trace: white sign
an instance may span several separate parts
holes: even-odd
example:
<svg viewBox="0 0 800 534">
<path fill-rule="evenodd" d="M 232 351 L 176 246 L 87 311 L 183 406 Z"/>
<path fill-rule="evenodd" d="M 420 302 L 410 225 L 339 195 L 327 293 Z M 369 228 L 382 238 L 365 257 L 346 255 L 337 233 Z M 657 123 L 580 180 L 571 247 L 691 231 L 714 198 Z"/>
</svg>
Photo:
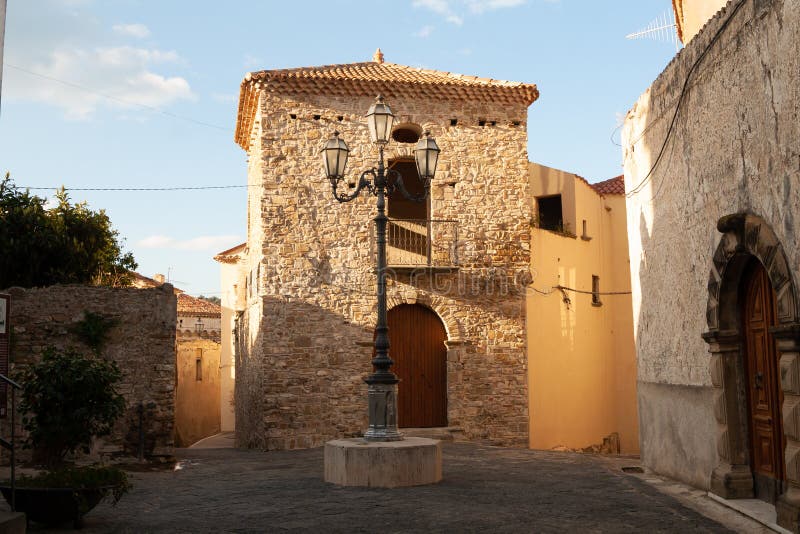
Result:
<svg viewBox="0 0 800 534">
<path fill-rule="evenodd" d="M 8 323 L 8 311 L 7 304 L 8 300 L 4 298 L 0 297 L 0 334 L 6 334 L 6 326 Z"/>
</svg>

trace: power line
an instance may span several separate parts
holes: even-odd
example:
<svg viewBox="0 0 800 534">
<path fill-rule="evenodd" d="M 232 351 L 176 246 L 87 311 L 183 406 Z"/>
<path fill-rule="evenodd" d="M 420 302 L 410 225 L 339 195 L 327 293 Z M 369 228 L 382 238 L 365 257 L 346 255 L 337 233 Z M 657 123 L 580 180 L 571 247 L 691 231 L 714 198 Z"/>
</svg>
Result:
<svg viewBox="0 0 800 534">
<path fill-rule="evenodd" d="M 109 95 L 88 87 L 29 70 L 14 64 L 5 63 L 6 66 L 30 75 L 65 85 L 82 91 L 87 92 L 124 105 L 137 106 L 172 118 L 223 131 L 229 132 L 233 132 L 232 129 L 209 123 L 163 110 L 159 108 Z"/>
<path fill-rule="evenodd" d="M 126 187 L 111 187 L 99 188 L 77 187 L 63 187 L 64 191 L 156 191 L 175 191 L 198 190 L 208 190 L 231 189 L 242 188 L 259 187 L 255 184 L 246 185 L 199 186 L 186 186 L 164 187 L 142 187 L 138 188 Z M 18 186 L 19 189 L 40 190 L 60 190 L 62 187 L 46 187 Z"/>
<path fill-rule="evenodd" d="M 718 39 L 745 2 L 740 1 L 729 16 L 720 27 L 692 65 L 688 72 L 680 93 L 668 130 L 655 160 L 650 169 L 642 180 L 625 195 L 629 198 L 639 193 L 649 180 L 653 172 L 661 160 L 665 152 L 666 147 L 672 135 L 676 121 L 693 73 L 708 52 Z"/>
</svg>

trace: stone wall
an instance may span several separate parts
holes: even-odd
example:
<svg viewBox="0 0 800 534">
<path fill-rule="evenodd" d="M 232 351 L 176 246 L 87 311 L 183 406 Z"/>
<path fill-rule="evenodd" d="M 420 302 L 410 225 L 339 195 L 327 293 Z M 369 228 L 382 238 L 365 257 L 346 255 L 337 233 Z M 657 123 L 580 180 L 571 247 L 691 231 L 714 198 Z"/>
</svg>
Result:
<svg viewBox="0 0 800 534">
<path fill-rule="evenodd" d="M 262 92 L 249 158 L 250 197 L 248 307 L 239 320 L 236 399 L 237 443 L 273 449 L 318 446 L 330 438 L 358 435 L 366 428 L 366 385 L 362 382 L 370 371 L 375 310 L 374 257 L 370 246 L 376 199 L 367 194 L 348 204 L 337 204 L 323 175 L 319 154 L 323 141 L 338 129 L 351 148 L 349 176 L 373 166 L 378 158 L 363 116 L 376 96 L 368 93 L 361 98 L 283 95 Z M 389 289 L 390 305 L 417 301 L 432 308 L 442 319 L 448 331 L 448 425 L 462 428 L 466 437 L 510 445 L 526 445 L 528 434 L 524 286 L 529 282 L 530 208 L 528 204 L 526 106 L 475 102 L 386 97 L 399 123 L 413 123 L 430 130 L 442 150 L 438 171 L 431 190 L 431 218 L 456 220 L 461 241 L 459 271 L 444 273 L 396 273 Z M 413 145 L 391 142 L 387 148 L 388 160 L 410 155 Z"/>
<path fill-rule="evenodd" d="M 116 319 L 119 323 L 110 329 L 102 355 L 117 362 L 124 376 L 117 390 L 126 398 L 126 412 L 119 420 L 111 436 L 98 440 L 94 451 L 103 454 L 136 454 L 139 446 L 138 405 L 144 404 L 145 454 L 171 454 L 173 445 L 174 400 L 176 378 L 175 355 L 176 300 L 171 284 L 166 284 L 154 289 L 114 288 L 69 285 L 27 289 L 15 288 L 2 291 L 11 294 L 11 317 L 12 336 L 11 351 L 12 369 L 36 361 L 47 347 L 65 348 L 72 347 L 88 353 L 91 349 L 78 340 L 70 330 L 89 312 Z"/>
<path fill-rule="evenodd" d="M 748 213 L 757 216 L 773 229 L 792 268 L 789 277 L 796 282 L 800 263 L 800 229 L 796 215 L 800 212 L 800 120 L 800 85 L 796 82 L 800 66 L 800 3 L 795 0 L 733 0 L 688 44 L 637 102 L 626 118 L 623 138 L 628 224 L 640 401 L 641 449 L 644 462 L 650 468 L 707 488 L 711 473 L 727 450 L 724 407 L 711 392 L 720 384 L 711 380 L 709 346 L 700 336 L 709 329 L 707 310 L 714 253 L 722 236 L 717 229 L 718 219 L 729 214 Z M 661 158 L 650 177 L 646 176 L 660 153 L 678 103 L 681 107 Z M 698 59 L 685 94 L 680 96 L 686 79 Z M 697 407 L 697 402 L 713 402 L 714 406 Z M 678 415 L 689 409 L 696 413 Z"/>
</svg>

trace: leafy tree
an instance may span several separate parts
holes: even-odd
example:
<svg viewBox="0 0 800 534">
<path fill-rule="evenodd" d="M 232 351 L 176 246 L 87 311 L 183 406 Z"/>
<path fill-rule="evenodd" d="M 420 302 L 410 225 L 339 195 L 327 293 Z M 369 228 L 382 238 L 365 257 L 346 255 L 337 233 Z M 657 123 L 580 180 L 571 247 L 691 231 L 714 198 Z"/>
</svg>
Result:
<svg viewBox="0 0 800 534">
<path fill-rule="evenodd" d="M 15 286 L 30 287 L 69 283 L 104 285 L 126 285 L 130 283 L 129 272 L 138 267 L 131 253 L 123 253 L 118 236 L 104 210 L 92 211 L 85 202 L 72 204 L 63 186 L 56 194 L 57 205 L 49 209 L 46 205 L 46 199 L 21 190 L 15 186 L 7 173 L 0 185 L 0 288 Z"/>
<path fill-rule="evenodd" d="M 201 294 L 196 298 L 203 300 L 219 305 L 221 305 L 221 298 L 217 296 L 205 296 Z"/>
<path fill-rule="evenodd" d="M 125 399 L 116 391 L 116 385 L 121 377 L 121 372 L 115 362 L 97 357 L 90 357 L 69 348 L 63 351 L 48 347 L 44 352 L 40 361 L 24 369 L 18 377 L 23 385 L 20 408 L 24 414 L 22 424 L 29 435 L 25 445 L 33 449 L 35 459 L 51 469 L 60 466 L 67 454 L 79 450 L 88 453 L 93 437 L 108 435 L 112 430 L 114 423 L 125 410 Z"/>
</svg>

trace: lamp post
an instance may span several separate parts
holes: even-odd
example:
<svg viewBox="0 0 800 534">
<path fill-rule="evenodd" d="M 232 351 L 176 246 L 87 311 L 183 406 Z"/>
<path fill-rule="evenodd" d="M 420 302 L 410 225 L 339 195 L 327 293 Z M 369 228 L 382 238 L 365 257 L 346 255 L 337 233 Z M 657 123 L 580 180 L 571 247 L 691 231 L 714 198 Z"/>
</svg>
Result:
<svg viewBox="0 0 800 534">
<path fill-rule="evenodd" d="M 421 202 L 427 198 L 438 160 L 440 150 L 427 131 L 417 144 L 414 151 L 419 178 L 425 190 L 421 195 L 411 195 L 405 187 L 401 174 L 395 170 L 384 168 L 384 149 L 390 138 L 394 117 L 388 106 L 379 95 L 366 115 L 371 139 L 378 147 L 379 155 L 377 167 L 363 171 L 353 193 L 342 192 L 338 189 L 344 179 L 349 149 L 337 132 L 323 145 L 322 154 L 326 175 L 331 185 L 334 198 L 340 203 L 349 202 L 357 198 L 362 191 L 366 191 L 377 197 L 377 214 L 375 218 L 377 253 L 377 319 L 375 331 L 375 356 L 372 361 L 373 373 L 365 380 L 368 386 L 369 426 L 363 437 L 369 441 L 396 441 L 404 439 L 397 428 L 396 391 L 398 379 L 391 369 L 393 362 L 389 356 L 386 293 L 386 232 L 388 219 L 385 212 L 386 196 L 398 190 L 409 200 Z"/>
</svg>

